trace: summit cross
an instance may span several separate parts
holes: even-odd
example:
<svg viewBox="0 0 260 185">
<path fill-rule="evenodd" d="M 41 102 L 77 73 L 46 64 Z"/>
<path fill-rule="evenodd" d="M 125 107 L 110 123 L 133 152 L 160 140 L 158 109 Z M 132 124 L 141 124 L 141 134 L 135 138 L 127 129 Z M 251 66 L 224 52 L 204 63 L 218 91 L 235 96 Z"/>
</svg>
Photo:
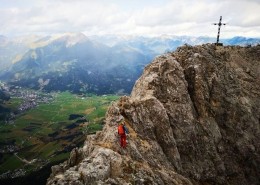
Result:
<svg viewBox="0 0 260 185">
<path fill-rule="evenodd" d="M 216 45 L 223 45 L 219 43 L 220 31 L 220 29 L 222 25 L 226 25 L 226 23 L 224 23 L 220 22 L 222 21 L 222 16 L 220 16 L 220 18 L 219 23 L 213 23 L 214 25 L 218 25 L 218 32 Z"/>
</svg>

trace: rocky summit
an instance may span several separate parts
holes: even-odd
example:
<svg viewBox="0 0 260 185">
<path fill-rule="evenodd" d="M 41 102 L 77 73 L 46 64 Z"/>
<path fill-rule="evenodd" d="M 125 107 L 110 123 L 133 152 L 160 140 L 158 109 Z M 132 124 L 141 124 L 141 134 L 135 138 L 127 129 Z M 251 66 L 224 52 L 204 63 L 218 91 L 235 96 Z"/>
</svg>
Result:
<svg viewBox="0 0 260 185">
<path fill-rule="evenodd" d="M 52 172 L 46 185 L 71 184 L 75 185 L 92 184 L 143 184 L 204 185 L 214 184 L 243 185 L 255 185 L 260 184 L 260 93 L 260 46 L 249 47 L 229 46 L 216 46 L 211 43 L 199 46 L 193 46 L 185 45 L 179 48 L 175 52 L 169 53 L 156 57 L 153 62 L 145 68 L 143 74 L 136 83 L 129 97 L 125 96 L 111 105 L 106 114 L 106 123 L 102 131 L 87 137 L 83 148 L 75 148 L 66 162 L 52 167 Z M 117 132 L 117 126 L 125 118 L 130 133 L 127 137 L 127 146 L 125 150 L 120 147 Z"/>
</svg>

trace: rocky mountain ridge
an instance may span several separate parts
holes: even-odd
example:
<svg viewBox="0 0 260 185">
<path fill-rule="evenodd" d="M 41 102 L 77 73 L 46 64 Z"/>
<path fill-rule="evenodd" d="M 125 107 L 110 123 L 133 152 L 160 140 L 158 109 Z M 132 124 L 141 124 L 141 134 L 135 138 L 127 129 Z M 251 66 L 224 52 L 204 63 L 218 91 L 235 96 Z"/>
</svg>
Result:
<svg viewBox="0 0 260 185">
<path fill-rule="evenodd" d="M 136 83 L 129 97 L 125 96 L 112 104 L 107 112 L 105 125 L 102 131 L 87 137 L 83 148 L 75 148 L 71 153 L 69 160 L 59 165 L 52 167 L 52 173 L 48 180 L 46 185 L 59 184 L 73 184 L 77 185 L 88 184 L 181 184 L 189 185 L 226 184 L 246 184 L 255 185 L 260 183 L 260 142 L 260 75 L 260 46 L 250 47 L 229 46 L 220 48 L 210 44 L 205 45 L 192 47 L 187 45 L 179 48 L 174 52 L 159 56 L 145 68 L 143 74 Z M 128 139 L 128 145 L 126 149 L 120 149 L 117 133 L 117 126 L 123 117 L 127 122 L 130 133 Z"/>
</svg>

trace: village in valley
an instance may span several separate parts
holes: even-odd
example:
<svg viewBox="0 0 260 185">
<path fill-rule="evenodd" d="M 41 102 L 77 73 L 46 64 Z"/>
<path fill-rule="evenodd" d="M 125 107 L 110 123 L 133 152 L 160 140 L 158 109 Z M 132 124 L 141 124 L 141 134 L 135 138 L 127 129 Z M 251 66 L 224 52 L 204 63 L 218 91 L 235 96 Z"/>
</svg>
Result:
<svg viewBox="0 0 260 185">
<path fill-rule="evenodd" d="M 4 120 L 5 123 L 10 124 L 14 122 L 15 116 L 21 114 L 26 111 L 27 111 L 36 107 L 41 103 L 46 103 L 46 104 L 50 103 L 53 99 L 55 95 L 55 93 L 50 93 L 44 92 L 37 90 L 23 88 L 19 86 L 14 86 L 8 85 L 3 82 L 0 81 L 0 89 L 8 96 L 13 99 L 19 100 L 19 104 L 15 111 L 16 112 L 10 112 L 9 116 Z M 5 102 L 5 104 L 8 104 L 8 102 Z"/>
</svg>

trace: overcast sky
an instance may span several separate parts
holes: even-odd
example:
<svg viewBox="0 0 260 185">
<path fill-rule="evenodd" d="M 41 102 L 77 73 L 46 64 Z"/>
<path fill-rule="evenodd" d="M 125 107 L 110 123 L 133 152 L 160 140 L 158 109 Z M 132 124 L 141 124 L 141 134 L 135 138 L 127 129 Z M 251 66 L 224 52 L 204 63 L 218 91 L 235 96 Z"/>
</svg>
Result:
<svg viewBox="0 0 260 185">
<path fill-rule="evenodd" d="M 65 32 L 82 32 L 87 35 L 110 34 L 157 35 L 167 34 L 176 35 L 205 36 L 211 36 L 215 37 L 217 33 L 217 27 L 211 24 L 218 21 L 221 14 L 223 17 L 223 22 L 228 24 L 221 28 L 221 37 L 227 38 L 237 36 L 256 37 L 260 37 L 260 0 L 0 0 L 0 35 L 13 36 L 33 34 L 53 34 Z"/>
</svg>

